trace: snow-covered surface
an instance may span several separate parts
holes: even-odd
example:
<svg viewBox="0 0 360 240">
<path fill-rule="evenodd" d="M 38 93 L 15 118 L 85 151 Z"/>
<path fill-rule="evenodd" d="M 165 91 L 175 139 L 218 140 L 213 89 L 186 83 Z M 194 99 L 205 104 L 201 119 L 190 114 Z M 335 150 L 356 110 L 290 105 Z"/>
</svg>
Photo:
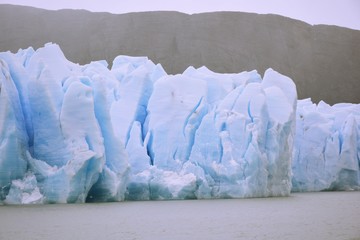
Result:
<svg viewBox="0 0 360 240">
<path fill-rule="evenodd" d="M 117 56 L 110 71 L 105 61 L 93 62 L 83 66 L 69 62 L 56 44 L 46 44 L 44 48 L 20 50 L 15 54 L 8 52 L 0 53 L 0 201 L 7 203 L 67 203 L 91 201 L 118 201 L 125 200 L 210 198 L 287 196 L 292 191 L 317 191 L 327 189 L 356 189 L 359 185 L 360 120 L 359 105 L 341 104 L 332 107 L 321 102 L 317 107 L 309 100 L 297 101 L 296 88 L 292 80 L 271 69 L 266 70 L 263 78 L 255 71 L 232 74 L 217 74 L 204 67 L 197 69 L 190 67 L 181 75 L 167 75 L 163 68 L 144 57 Z"/>
</svg>

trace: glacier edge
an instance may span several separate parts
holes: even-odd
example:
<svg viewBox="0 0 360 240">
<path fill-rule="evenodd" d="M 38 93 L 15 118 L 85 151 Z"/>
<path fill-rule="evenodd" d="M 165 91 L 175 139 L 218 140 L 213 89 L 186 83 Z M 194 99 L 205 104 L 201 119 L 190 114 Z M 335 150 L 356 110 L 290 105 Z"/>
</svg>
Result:
<svg viewBox="0 0 360 240">
<path fill-rule="evenodd" d="M 360 183 L 360 104 L 339 104 L 330 106 L 323 102 L 314 105 L 310 99 L 297 100 L 296 87 L 292 80 L 271 69 L 266 70 L 263 78 L 255 71 L 232 74 L 216 74 L 205 67 L 197 68 L 190 67 L 182 74 L 168 76 L 161 66 L 144 57 L 118 56 L 109 70 L 103 60 L 82 66 L 68 61 L 58 45 L 49 43 L 37 50 L 30 48 L 13 53 L 7 52 L 0 53 L 0 201 L 9 204 L 46 203 L 68 203 L 102 201 L 219 198 L 287 196 L 293 191 L 358 190 Z"/>
</svg>

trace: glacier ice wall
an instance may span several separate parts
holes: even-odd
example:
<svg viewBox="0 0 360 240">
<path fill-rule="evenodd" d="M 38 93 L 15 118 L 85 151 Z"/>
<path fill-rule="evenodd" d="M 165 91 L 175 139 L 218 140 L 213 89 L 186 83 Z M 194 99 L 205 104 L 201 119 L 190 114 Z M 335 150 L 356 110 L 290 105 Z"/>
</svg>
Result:
<svg viewBox="0 0 360 240">
<path fill-rule="evenodd" d="M 359 190 L 360 182 L 360 173 L 359 169 L 360 163 L 360 104 L 355 104 L 343 103 L 330 106 L 324 102 L 321 102 L 317 105 L 312 103 L 310 99 L 298 100 L 297 119 L 297 127 L 292 168 L 293 176 L 292 181 L 293 187 L 292 191 L 310 191 L 333 190 L 350 190 L 354 189 Z"/>
<path fill-rule="evenodd" d="M 53 203 L 83 202 L 88 198 L 101 196 L 101 200 L 120 200 L 124 198 L 125 187 L 128 169 L 127 156 L 124 146 L 114 133 L 110 116 L 110 108 L 116 97 L 117 81 L 104 65 L 100 63 L 92 63 L 86 66 L 79 66 L 67 61 L 60 49 L 57 45 L 49 44 L 35 52 L 32 48 L 21 50 L 16 54 L 6 53 L 0 53 L 1 70 L 1 110 L 0 178 L 1 200 L 11 203 L 38 202 Z"/>
<path fill-rule="evenodd" d="M 255 71 L 232 74 L 217 74 L 204 67 L 197 69 L 190 67 L 181 75 L 167 75 L 160 64 L 156 65 L 145 57 L 118 56 L 109 71 L 106 61 L 98 61 L 82 66 L 69 62 L 56 44 L 46 44 L 43 48 L 20 50 L 15 54 L 8 52 L 0 53 L 0 201 L 7 203 L 72 203 L 76 202 L 167 199 L 287 196 L 292 191 L 315 191 L 327 189 L 353 189 L 359 186 L 359 105 L 342 104 L 331 107 L 321 102 L 317 107 L 308 100 L 297 101 L 296 88 L 292 80 L 271 69 L 266 70 L 263 78 Z"/>
</svg>

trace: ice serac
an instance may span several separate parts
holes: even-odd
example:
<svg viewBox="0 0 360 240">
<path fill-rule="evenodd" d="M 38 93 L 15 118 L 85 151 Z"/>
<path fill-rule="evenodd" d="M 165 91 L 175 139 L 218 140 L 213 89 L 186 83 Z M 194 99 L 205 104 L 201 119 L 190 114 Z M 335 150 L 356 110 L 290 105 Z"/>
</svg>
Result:
<svg viewBox="0 0 360 240">
<path fill-rule="evenodd" d="M 0 59 L 0 65 L 1 69 L 0 74 L 0 201 L 5 199 L 9 192 L 12 180 L 21 178 L 25 173 L 27 168 L 26 153 L 28 146 L 28 136 L 27 136 L 24 122 L 22 106 L 20 100 L 18 91 L 10 74 L 8 65 L 4 60 Z"/>
<path fill-rule="evenodd" d="M 120 139 L 116 135 L 111 117 L 110 110 L 112 105 L 116 99 L 116 91 L 118 87 L 118 82 L 114 76 L 107 70 L 107 64 L 103 64 L 100 62 L 94 62 L 85 67 L 84 74 L 89 77 L 94 95 L 94 110 L 95 114 L 103 140 L 105 163 L 103 170 L 100 175 L 98 180 L 93 187 L 88 197 L 88 201 L 116 201 L 123 200 L 124 196 L 128 172 L 128 163 L 124 145 Z M 96 139 L 99 141 L 100 138 Z"/>
<path fill-rule="evenodd" d="M 323 102 L 314 105 L 310 99 L 297 100 L 296 88 L 292 80 L 271 69 L 266 70 L 263 78 L 255 71 L 232 74 L 220 74 L 203 67 L 197 69 L 190 67 L 181 74 L 168 76 L 160 64 L 155 64 L 146 57 L 117 56 L 110 71 L 106 61 L 96 61 L 83 66 L 69 62 L 57 44 L 47 44 L 42 48 L 35 50 L 30 48 L 13 53 L 0 53 L 0 202 L 8 204 L 93 202 L 98 201 L 227 198 L 287 196 L 293 191 L 308 191 L 360 189 L 360 104 L 338 104 L 330 106 Z"/>
<path fill-rule="evenodd" d="M 141 192 L 141 200 L 145 194 L 149 194 L 149 199 L 217 198 L 226 197 L 289 196 L 291 185 L 291 171 L 292 141 L 294 132 L 296 99 L 296 89 L 291 80 L 269 69 L 263 82 L 257 72 L 246 72 L 239 74 L 216 74 L 205 68 L 195 69 L 191 67 L 181 75 L 163 77 L 155 83 L 153 92 L 149 100 L 144 130 L 146 134 L 142 148 L 138 148 L 138 152 L 145 153 L 145 147 L 152 168 L 140 172 L 137 176 L 138 181 L 143 180 L 143 185 L 130 184 L 128 191 L 131 199 L 136 199 L 135 192 Z M 276 108 L 276 102 L 271 97 L 280 97 L 282 111 Z M 278 141 L 277 137 L 282 142 L 270 149 L 271 141 Z M 267 131 L 273 131 L 273 135 L 268 135 Z M 282 80 L 276 82 L 277 77 Z M 133 153 L 129 152 L 130 159 Z M 283 169 L 277 171 L 279 167 Z"/>
<path fill-rule="evenodd" d="M 145 57 L 140 57 L 118 56 L 114 61 L 111 71 L 115 76 L 119 83 L 117 91 L 116 100 L 111 107 L 111 116 L 114 121 L 120 124 L 115 124 L 114 127 L 116 132 L 122 141 L 127 145 L 127 143 L 132 126 L 135 121 L 140 123 L 142 127 L 144 124 L 147 112 L 146 111 L 149 99 L 152 93 L 154 83 L 160 78 L 166 75 L 166 74 L 161 65 L 156 65 Z"/>
<path fill-rule="evenodd" d="M 147 108 L 150 96 L 152 95 L 154 83 L 159 79 L 167 75 L 160 64 L 156 65 L 146 57 L 139 57 L 119 56 L 115 58 L 111 71 L 115 76 L 119 83 L 115 101 L 111 106 L 110 113 L 115 133 L 125 145 L 129 160 L 130 165 L 128 182 L 126 189 L 125 195 L 127 199 L 132 199 L 145 200 L 150 199 L 150 193 L 149 182 L 152 175 L 150 172 L 150 158 L 144 144 L 144 140 L 146 133 L 146 124 Z"/>
<path fill-rule="evenodd" d="M 57 45 L 48 45 L 34 53 L 26 67 L 30 76 L 30 81 L 28 86 L 30 94 L 30 103 L 32 122 L 34 133 L 34 145 L 30 148 L 29 168 L 37 177 L 38 184 L 44 197 L 44 202 L 84 202 L 91 187 L 97 181 L 105 160 L 102 136 L 94 112 L 94 102 L 91 89 L 81 77 L 77 77 L 81 71 L 80 67 L 72 63 L 68 62 Z"/>
<path fill-rule="evenodd" d="M 103 91 L 98 88 L 97 78 L 86 72 L 87 67 L 82 67 L 66 60 L 58 45 L 48 44 L 44 47 L 34 52 L 32 49 L 18 51 L 18 54 L 4 53 L 0 56 L 2 62 L 11 58 L 9 66 L 8 82 L 12 84 L 10 80 L 14 76 L 17 88 L 12 86 L 10 104 L 4 87 L 1 104 L 7 104 L 1 110 L 5 119 L 1 122 L 7 125 L 6 135 L 1 137 L 2 143 L 11 140 L 10 144 L 1 144 L 5 147 L 12 147 L 13 157 L 1 157 L 1 162 L 13 161 L 2 169 L 9 175 L 1 185 L 4 192 L 8 192 L 5 203 L 62 203 L 85 202 L 90 192 L 96 192 L 101 200 L 120 200 L 124 198 L 125 184 L 127 172 L 127 158 L 123 144 L 114 137 L 109 122 L 109 107 L 103 101 L 111 91 L 107 85 Z M 15 135 L 9 126 L 14 126 L 16 131 Z M 4 120 L 12 118 L 10 125 Z M 97 71 L 101 71 L 100 67 L 96 66 Z M 111 81 L 105 78 L 110 86 Z M 4 154 L 9 151 L 0 151 Z M 12 135 L 16 136 L 14 142 Z M 17 166 L 23 162 L 22 166 Z"/>
<path fill-rule="evenodd" d="M 168 169 L 176 171 L 180 170 L 182 165 L 189 157 L 193 143 L 193 137 L 196 130 L 207 110 L 205 101 L 206 91 L 206 83 L 203 79 L 185 77 L 181 75 L 176 75 L 163 78 L 156 82 L 153 93 L 149 101 L 147 121 L 147 148 L 151 158 L 152 164 L 162 169 Z"/>
<path fill-rule="evenodd" d="M 260 77 L 248 79 L 228 93 L 204 118 L 195 136 L 195 143 L 189 160 L 195 165 L 201 166 L 204 170 L 206 178 L 211 179 L 208 183 L 213 197 L 249 197 L 272 196 L 284 196 L 289 195 L 291 187 L 290 177 L 291 171 L 292 140 L 294 132 L 294 121 L 296 101 L 296 88 L 289 78 L 277 83 L 276 78 L 283 78 L 283 76 L 270 69 L 266 72 L 263 82 Z M 275 109 L 274 97 L 283 97 L 279 99 L 288 107 L 284 109 Z M 276 146 L 270 146 L 280 140 Z M 287 98 L 285 92 L 290 93 Z"/>
<path fill-rule="evenodd" d="M 297 133 L 295 141 L 294 156 L 294 161 L 292 165 L 293 173 L 293 191 L 310 191 L 333 190 L 344 190 L 359 189 L 360 181 L 360 112 L 360 104 L 338 104 L 331 106 L 323 102 L 316 104 L 312 103 L 310 99 L 298 100 L 297 123 Z"/>
</svg>

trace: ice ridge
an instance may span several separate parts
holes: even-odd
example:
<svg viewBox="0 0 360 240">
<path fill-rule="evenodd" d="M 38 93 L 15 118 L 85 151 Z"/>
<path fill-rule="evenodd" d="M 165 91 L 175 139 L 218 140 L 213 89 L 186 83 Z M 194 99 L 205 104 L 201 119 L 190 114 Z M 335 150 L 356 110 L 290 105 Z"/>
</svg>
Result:
<svg viewBox="0 0 360 240">
<path fill-rule="evenodd" d="M 294 191 L 346 190 L 359 188 L 360 138 L 360 104 L 338 104 L 331 107 L 325 103 L 313 104 L 310 99 L 297 100 L 296 87 L 292 80 L 271 69 L 267 70 L 262 78 L 256 71 L 228 74 L 214 73 L 205 67 L 197 68 L 189 67 L 183 74 L 168 75 L 161 66 L 144 57 L 117 56 L 110 70 L 105 61 L 92 62 L 83 66 L 68 61 L 58 45 L 50 43 L 36 50 L 29 48 L 16 53 L 0 52 L 0 202 L 12 204 L 41 203 L 68 203 L 104 201 L 176 199 L 227 198 L 287 196 Z"/>
</svg>

